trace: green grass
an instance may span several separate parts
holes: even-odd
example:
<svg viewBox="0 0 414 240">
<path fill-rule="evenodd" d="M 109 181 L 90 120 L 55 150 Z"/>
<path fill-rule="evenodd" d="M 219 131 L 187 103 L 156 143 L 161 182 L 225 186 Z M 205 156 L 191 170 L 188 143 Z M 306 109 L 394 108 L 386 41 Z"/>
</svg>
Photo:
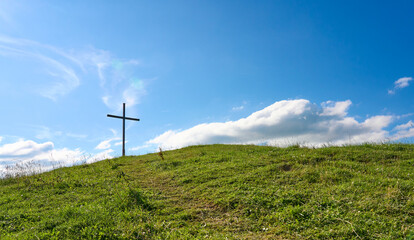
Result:
<svg viewBox="0 0 414 240">
<path fill-rule="evenodd" d="M 300 148 L 295 146 L 284 148 L 258 146 L 220 145 L 197 146 L 163 152 L 164 161 L 157 153 L 142 156 L 124 157 L 90 164 L 58 169 L 53 171 L 32 176 L 24 176 L 0 180 L 0 239 L 310 239 L 414 239 L 414 144 L 368 144 L 359 146 L 331 147 L 316 149 Z"/>
</svg>

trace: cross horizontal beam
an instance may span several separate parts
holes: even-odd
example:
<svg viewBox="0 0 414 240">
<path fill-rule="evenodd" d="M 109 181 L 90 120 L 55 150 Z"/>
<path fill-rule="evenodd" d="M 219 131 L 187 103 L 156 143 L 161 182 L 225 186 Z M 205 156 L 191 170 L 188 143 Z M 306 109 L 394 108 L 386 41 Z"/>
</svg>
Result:
<svg viewBox="0 0 414 240">
<path fill-rule="evenodd" d="M 116 118 L 123 119 L 136 121 L 140 121 L 140 119 L 127 117 L 119 116 L 108 114 L 107 113 L 107 117 L 111 117 Z"/>
<path fill-rule="evenodd" d="M 125 120 L 141 121 L 139 120 L 141 119 L 126 117 L 125 114 L 125 103 L 123 103 L 123 114 L 124 115 L 120 116 L 109 114 L 107 114 L 107 117 L 109 117 L 121 119 L 123 120 L 123 130 L 122 147 L 122 156 L 125 156 Z"/>
</svg>

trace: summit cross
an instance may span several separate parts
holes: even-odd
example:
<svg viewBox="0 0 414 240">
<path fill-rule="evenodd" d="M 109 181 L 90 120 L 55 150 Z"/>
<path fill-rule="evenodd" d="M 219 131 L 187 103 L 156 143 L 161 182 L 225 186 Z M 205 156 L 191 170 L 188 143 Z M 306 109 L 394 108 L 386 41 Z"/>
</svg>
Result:
<svg viewBox="0 0 414 240">
<path fill-rule="evenodd" d="M 123 132 L 122 149 L 122 156 L 125 156 L 125 120 L 140 121 L 140 119 L 135 118 L 125 117 L 125 103 L 123 103 L 123 116 L 119 116 L 108 114 L 107 113 L 107 117 L 118 118 L 123 120 Z"/>
</svg>

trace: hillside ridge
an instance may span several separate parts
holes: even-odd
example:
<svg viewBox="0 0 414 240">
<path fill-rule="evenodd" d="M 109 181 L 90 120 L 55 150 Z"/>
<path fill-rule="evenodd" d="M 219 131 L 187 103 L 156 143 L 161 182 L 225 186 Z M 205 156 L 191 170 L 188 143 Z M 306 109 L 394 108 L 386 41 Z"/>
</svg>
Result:
<svg viewBox="0 0 414 240">
<path fill-rule="evenodd" d="M 294 146 L 284 148 L 247 145 L 204 145 L 163 152 L 163 160 L 158 153 L 136 156 L 132 156 L 110 159 L 91 164 L 62 168 L 36 175 L 4 179 L 0 180 L 0 239 L 7 239 L 382 239 L 412 239 L 414 235 L 414 144 L 366 144 L 357 146 L 329 147 L 313 149 Z"/>
</svg>

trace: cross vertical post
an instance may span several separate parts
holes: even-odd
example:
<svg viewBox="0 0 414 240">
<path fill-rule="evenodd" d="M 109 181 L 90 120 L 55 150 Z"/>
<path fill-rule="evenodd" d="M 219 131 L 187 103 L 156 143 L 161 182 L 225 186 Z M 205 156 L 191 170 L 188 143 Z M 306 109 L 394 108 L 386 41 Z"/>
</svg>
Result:
<svg viewBox="0 0 414 240">
<path fill-rule="evenodd" d="M 122 116 L 118 116 L 109 114 L 107 114 L 107 118 L 108 117 L 118 118 L 123 120 L 123 130 L 122 147 L 122 156 L 125 156 L 125 120 L 141 121 L 139 120 L 141 119 L 126 117 L 125 114 L 125 103 L 123 103 L 123 114 Z"/>
<path fill-rule="evenodd" d="M 122 156 L 125 156 L 125 103 L 123 103 L 123 135 L 122 150 Z"/>
</svg>

